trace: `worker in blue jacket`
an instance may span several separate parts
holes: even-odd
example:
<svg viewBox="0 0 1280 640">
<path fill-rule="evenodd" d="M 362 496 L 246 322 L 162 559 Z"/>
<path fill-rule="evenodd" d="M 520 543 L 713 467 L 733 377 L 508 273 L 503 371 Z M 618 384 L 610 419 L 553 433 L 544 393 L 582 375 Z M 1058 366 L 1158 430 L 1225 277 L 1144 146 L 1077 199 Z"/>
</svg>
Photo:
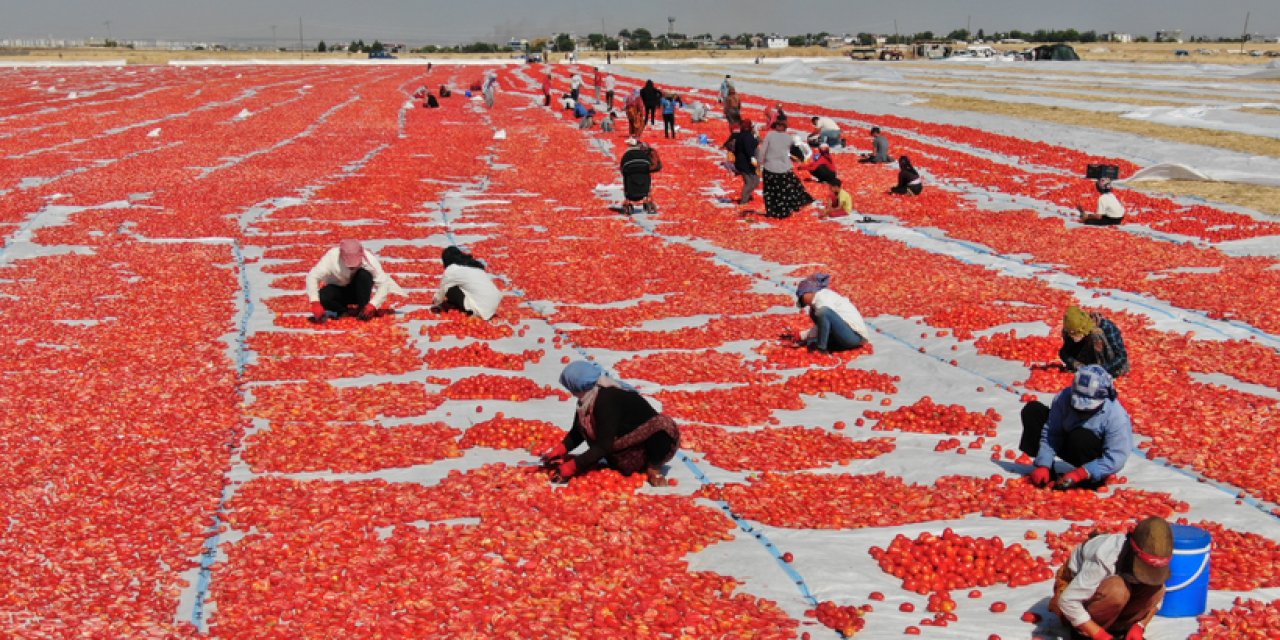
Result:
<svg viewBox="0 0 1280 640">
<path fill-rule="evenodd" d="M 1029 402 L 1022 411 L 1023 432 L 1020 445 L 1022 451 L 1034 457 L 1034 468 L 1029 479 L 1037 486 L 1096 488 L 1123 468 L 1133 448 L 1133 434 L 1131 418 L 1117 398 L 1113 378 L 1100 365 L 1090 364 L 1082 367 L 1077 371 L 1072 385 L 1058 393 L 1049 407 L 1037 401 Z M 1074 468 L 1054 479 L 1054 459 L 1061 459 Z"/>
</svg>

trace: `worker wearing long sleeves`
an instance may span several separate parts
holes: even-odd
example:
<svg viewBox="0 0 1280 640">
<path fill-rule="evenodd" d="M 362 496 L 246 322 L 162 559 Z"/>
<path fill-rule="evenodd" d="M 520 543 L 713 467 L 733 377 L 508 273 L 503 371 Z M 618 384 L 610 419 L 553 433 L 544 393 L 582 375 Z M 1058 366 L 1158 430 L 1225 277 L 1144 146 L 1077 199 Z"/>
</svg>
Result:
<svg viewBox="0 0 1280 640">
<path fill-rule="evenodd" d="M 1129 372 L 1130 366 L 1125 345 L 1120 330 L 1113 322 L 1096 312 L 1086 312 L 1077 306 L 1071 306 L 1065 311 L 1062 334 L 1063 343 L 1058 353 L 1065 368 L 1070 371 L 1074 371 L 1087 364 L 1101 365 L 1112 377 L 1119 377 Z"/>
<path fill-rule="evenodd" d="M 442 251 L 442 261 L 445 267 L 438 289 L 434 297 L 433 304 L 438 309 L 447 307 L 457 309 L 489 320 L 495 315 L 503 294 L 498 290 L 491 277 L 486 271 L 483 263 L 455 246 L 449 246 Z"/>
<path fill-rule="evenodd" d="M 1062 488 L 1078 485 L 1096 487 L 1125 466 L 1133 447 L 1132 423 L 1129 414 L 1118 401 L 1112 377 L 1099 365 L 1085 365 L 1076 374 L 1072 385 L 1059 393 L 1049 408 L 1036 400 L 1025 405 L 1021 414 L 1024 429 L 1020 444 L 1022 450 L 1036 459 L 1030 478 L 1033 484 L 1044 487 L 1052 481 L 1054 460 L 1060 458 L 1075 468 L 1057 479 L 1057 485 Z"/>
<path fill-rule="evenodd" d="M 1095 535 L 1075 548 L 1057 575 L 1049 608 L 1073 629 L 1073 636 L 1098 640 L 1145 640 L 1145 628 L 1157 611 L 1165 593 L 1164 586 L 1170 575 L 1169 565 L 1173 554 L 1173 538 L 1170 525 L 1162 518 L 1152 517 L 1140 521 L 1131 533 Z"/>
<path fill-rule="evenodd" d="M 305 285 L 313 321 L 318 323 L 349 313 L 367 321 L 376 316 L 390 293 L 403 294 L 402 290 L 384 270 L 376 256 L 364 248 L 358 240 L 347 239 L 325 253 L 307 275 Z"/>
<path fill-rule="evenodd" d="M 602 461 L 610 468 L 626 475 L 644 471 L 651 485 L 660 486 L 667 484 L 661 467 L 673 457 L 679 446 L 680 436 L 678 428 L 670 418 L 660 414 L 634 389 L 607 376 L 598 364 L 585 361 L 575 361 L 566 366 L 560 377 L 560 384 L 579 398 L 572 427 L 561 442 L 542 454 L 544 465 L 552 468 L 557 479 L 564 480 L 593 469 Z M 569 453 L 584 443 L 588 446 L 585 451 L 574 456 Z"/>
</svg>

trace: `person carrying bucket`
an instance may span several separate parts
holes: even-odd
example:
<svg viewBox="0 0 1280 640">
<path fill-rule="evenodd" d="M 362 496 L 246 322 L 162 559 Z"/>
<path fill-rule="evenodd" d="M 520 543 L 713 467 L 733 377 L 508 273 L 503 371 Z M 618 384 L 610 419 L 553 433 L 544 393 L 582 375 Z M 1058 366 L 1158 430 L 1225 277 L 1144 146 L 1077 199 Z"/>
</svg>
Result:
<svg viewBox="0 0 1280 640">
<path fill-rule="evenodd" d="M 1096 535 L 1075 548 L 1055 578 L 1054 593 L 1048 608 L 1070 627 L 1073 640 L 1144 640 L 1146 626 L 1155 615 L 1165 593 L 1165 583 L 1171 572 L 1170 565 L 1174 549 L 1173 533 L 1168 522 L 1158 516 L 1142 520 L 1130 533 Z"/>
</svg>

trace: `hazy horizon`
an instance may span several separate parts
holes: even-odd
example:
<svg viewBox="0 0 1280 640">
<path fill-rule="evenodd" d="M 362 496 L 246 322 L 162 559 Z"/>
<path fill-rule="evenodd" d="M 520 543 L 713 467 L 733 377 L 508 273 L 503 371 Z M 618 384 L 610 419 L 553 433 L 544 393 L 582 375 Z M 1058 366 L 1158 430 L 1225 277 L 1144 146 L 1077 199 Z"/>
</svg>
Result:
<svg viewBox="0 0 1280 640">
<path fill-rule="evenodd" d="M 686 34 L 778 33 L 784 35 L 825 32 L 848 33 L 912 34 L 929 30 L 940 35 L 968 27 L 972 32 L 1063 30 L 1130 33 L 1149 37 L 1157 30 L 1182 30 L 1185 36 L 1240 37 L 1248 13 L 1250 34 L 1280 35 L 1280 2 L 1177 0 L 1133 0 L 1123 3 L 1088 0 L 1065 2 L 915 0 L 894 4 L 817 0 L 782 3 L 753 0 L 655 0 L 635 5 L 574 0 L 543 0 L 538 3 L 480 0 L 464 3 L 416 2 L 409 0 L 372 0 L 362 3 L 308 0 L 194 2 L 142 0 L 51 0 L 6 7 L 0 39 L 84 39 L 203 41 L 297 45 L 301 18 L 303 39 L 310 47 L 319 40 L 335 43 L 359 39 L 412 44 L 454 44 L 478 41 L 501 42 L 511 38 L 537 38 L 560 32 L 617 34 L 622 29 L 647 28 L 656 35 L 668 31 L 668 17 L 675 18 L 674 31 Z"/>
</svg>

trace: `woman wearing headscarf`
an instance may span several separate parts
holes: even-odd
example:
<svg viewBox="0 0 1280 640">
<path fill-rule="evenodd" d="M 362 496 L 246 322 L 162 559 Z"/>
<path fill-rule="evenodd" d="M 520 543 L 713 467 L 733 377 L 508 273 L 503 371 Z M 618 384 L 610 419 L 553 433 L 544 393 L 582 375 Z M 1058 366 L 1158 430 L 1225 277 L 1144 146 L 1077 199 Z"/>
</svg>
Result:
<svg viewBox="0 0 1280 640">
<path fill-rule="evenodd" d="M 765 206 L 765 215 L 772 218 L 786 218 L 814 201 L 794 172 L 791 157 L 792 137 L 786 133 L 787 123 L 784 118 L 774 121 L 772 129 L 764 138 L 758 148 L 756 157 L 763 174 L 763 187 Z"/>
<path fill-rule="evenodd" d="M 742 178 L 743 184 L 738 203 L 745 206 L 751 202 L 754 192 L 760 181 L 758 169 L 755 156 L 759 143 L 754 133 L 753 124 L 750 120 L 745 120 L 739 123 L 738 132 L 724 145 L 733 155 L 733 170 Z"/>
<path fill-rule="evenodd" d="M 640 90 L 634 90 L 632 94 L 626 99 L 624 107 L 629 127 L 629 134 L 631 138 L 638 138 L 645 128 L 644 111 L 644 105 L 640 95 Z"/>
<path fill-rule="evenodd" d="M 678 428 L 670 418 L 660 414 L 632 387 L 608 377 L 597 363 L 576 360 L 565 367 L 560 377 L 560 384 L 578 399 L 572 428 L 561 442 L 542 454 L 543 465 L 553 468 L 556 481 L 566 481 L 574 476 L 591 470 L 603 461 L 607 467 L 626 475 L 644 471 L 652 486 L 665 486 L 667 482 L 661 468 L 672 458 L 679 447 L 680 435 Z M 584 442 L 588 449 L 576 455 L 569 454 Z"/>
<path fill-rule="evenodd" d="M 1101 365 L 1112 377 L 1119 377 L 1128 373 L 1130 366 L 1127 357 L 1127 352 L 1120 330 L 1113 322 L 1096 312 L 1087 312 L 1076 306 L 1069 306 L 1064 315 L 1062 335 L 1063 343 L 1058 353 L 1067 371 L 1075 371 L 1084 365 L 1093 364 Z"/>
<path fill-rule="evenodd" d="M 644 116 L 645 120 L 648 125 L 653 125 L 655 120 L 655 116 L 662 100 L 662 93 L 654 84 L 652 80 L 647 80 L 640 93 L 644 108 Z"/>
<path fill-rule="evenodd" d="M 449 246 L 442 251 L 442 261 L 445 267 L 441 281 L 433 302 L 433 309 L 438 311 L 450 308 L 457 309 L 469 314 L 477 315 L 486 320 L 493 318 L 502 296 L 487 272 L 483 263 L 455 246 Z"/>
<path fill-rule="evenodd" d="M 803 163 L 800 168 L 809 172 L 816 181 L 830 185 L 838 181 L 835 163 L 828 143 L 822 142 L 809 158 L 807 162 Z"/>
<path fill-rule="evenodd" d="M 796 292 L 798 308 L 809 307 L 814 326 L 792 340 L 796 346 L 807 346 L 819 352 L 837 352 L 858 348 L 866 344 L 869 333 L 861 314 L 849 299 L 829 289 L 830 275 L 823 273 L 818 273 L 807 277 L 798 285 Z"/>
<path fill-rule="evenodd" d="M 922 191 L 922 180 L 917 170 L 916 170 L 907 156 L 901 156 L 899 159 L 899 167 L 898 184 L 890 189 L 891 193 L 899 195 L 905 195 L 909 193 L 913 195 L 919 195 Z"/>
</svg>

